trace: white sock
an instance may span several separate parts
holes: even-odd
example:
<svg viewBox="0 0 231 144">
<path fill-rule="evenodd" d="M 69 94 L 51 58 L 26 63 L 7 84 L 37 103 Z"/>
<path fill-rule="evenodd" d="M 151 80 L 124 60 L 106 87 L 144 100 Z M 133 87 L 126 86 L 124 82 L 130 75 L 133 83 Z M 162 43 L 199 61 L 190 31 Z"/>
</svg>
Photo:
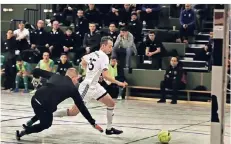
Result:
<svg viewBox="0 0 231 144">
<path fill-rule="evenodd" d="M 109 131 L 112 127 L 112 122 L 114 114 L 113 111 L 114 111 L 114 107 L 107 107 L 107 128 Z"/>
<path fill-rule="evenodd" d="M 67 109 L 60 109 L 62 110 L 57 110 L 57 111 L 53 113 L 53 117 L 61 117 L 68 116 L 67 111 Z"/>
</svg>

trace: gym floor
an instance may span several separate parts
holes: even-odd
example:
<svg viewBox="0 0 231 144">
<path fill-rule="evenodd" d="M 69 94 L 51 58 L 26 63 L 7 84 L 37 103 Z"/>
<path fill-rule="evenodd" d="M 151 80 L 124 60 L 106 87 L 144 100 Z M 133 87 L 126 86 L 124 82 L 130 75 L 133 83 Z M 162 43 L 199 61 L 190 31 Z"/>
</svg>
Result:
<svg viewBox="0 0 231 144">
<path fill-rule="evenodd" d="M 157 99 L 152 99 L 147 101 L 139 100 L 128 100 L 116 101 L 116 108 L 114 112 L 115 113 L 113 123 L 115 128 L 122 129 L 124 133 L 117 136 L 108 136 L 93 129 L 83 117 L 81 114 L 74 117 L 54 118 L 52 127 L 40 133 L 23 136 L 21 141 L 17 141 L 15 138 L 15 131 L 18 129 L 22 129 L 21 125 L 31 118 L 34 114 L 30 104 L 31 98 L 28 94 L 23 94 L 21 93 L 15 94 L 4 91 L 1 92 L 1 143 L 33 144 L 38 143 L 51 144 L 110 144 L 159 144 L 157 135 L 160 130 L 170 130 L 172 137 L 170 144 L 210 144 L 210 113 L 211 109 L 209 103 L 179 101 L 177 105 L 172 105 L 168 103 L 164 104 L 156 104 Z M 92 102 L 87 105 L 93 117 L 105 129 L 106 127 L 106 110 L 105 106 L 98 102 L 92 100 Z M 225 144 L 229 144 L 231 136 L 230 133 L 230 106 L 227 105 L 225 117 Z M 61 108 L 65 108 L 70 107 L 73 103 L 72 99 L 68 99 L 58 106 Z"/>
</svg>

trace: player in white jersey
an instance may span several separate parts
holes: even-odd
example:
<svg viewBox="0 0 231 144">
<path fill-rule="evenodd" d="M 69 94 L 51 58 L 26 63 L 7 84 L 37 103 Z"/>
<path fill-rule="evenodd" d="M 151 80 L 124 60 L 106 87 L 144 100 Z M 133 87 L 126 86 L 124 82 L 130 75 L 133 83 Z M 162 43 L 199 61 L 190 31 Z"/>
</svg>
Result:
<svg viewBox="0 0 231 144">
<path fill-rule="evenodd" d="M 115 102 L 102 86 L 98 83 L 100 75 L 103 74 L 103 78 L 122 87 L 126 87 L 127 83 L 123 83 L 116 80 L 112 77 L 110 75 L 108 71 L 109 59 L 107 55 L 108 54 L 112 51 L 112 49 L 113 43 L 111 38 L 107 37 L 103 37 L 101 40 L 100 46 L 100 50 L 96 51 L 84 56 L 81 63 L 82 67 L 86 69 L 86 76 L 84 80 L 79 86 L 79 91 L 85 103 L 92 99 L 95 99 L 103 103 L 107 106 L 107 125 L 106 134 L 109 135 L 116 134 L 120 134 L 124 132 L 116 129 L 112 127 L 113 111 L 115 106 Z M 76 116 L 79 112 L 78 108 L 74 105 L 71 108 L 64 111 L 59 111 L 53 116 L 66 116 L 64 115 L 72 116 Z"/>
</svg>

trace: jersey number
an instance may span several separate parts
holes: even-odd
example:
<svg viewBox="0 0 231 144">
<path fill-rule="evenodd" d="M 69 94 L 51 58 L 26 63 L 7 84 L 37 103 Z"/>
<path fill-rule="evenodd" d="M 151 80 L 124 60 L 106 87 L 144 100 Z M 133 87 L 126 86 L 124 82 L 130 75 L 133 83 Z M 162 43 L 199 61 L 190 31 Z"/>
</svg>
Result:
<svg viewBox="0 0 231 144">
<path fill-rule="evenodd" d="M 93 58 L 90 58 L 90 63 L 88 63 L 88 66 L 89 70 L 93 70 L 94 68 L 94 62 L 97 60 Z"/>
</svg>

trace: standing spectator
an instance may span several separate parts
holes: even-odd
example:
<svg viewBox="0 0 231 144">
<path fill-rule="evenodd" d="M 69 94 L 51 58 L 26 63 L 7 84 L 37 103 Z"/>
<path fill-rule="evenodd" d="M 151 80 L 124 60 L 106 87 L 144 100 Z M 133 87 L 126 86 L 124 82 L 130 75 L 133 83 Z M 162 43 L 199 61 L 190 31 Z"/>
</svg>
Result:
<svg viewBox="0 0 231 144">
<path fill-rule="evenodd" d="M 181 11 L 180 18 L 180 22 L 181 26 L 180 30 L 180 34 L 182 38 L 182 40 L 184 43 L 188 43 L 188 38 L 189 36 L 193 36 L 194 35 L 195 25 L 195 13 L 193 9 L 191 9 L 191 5 L 189 4 L 185 4 L 185 10 Z"/>
<path fill-rule="evenodd" d="M 113 44 L 114 44 L 119 34 L 118 33 L 116 30 L 116 25 L 114 23 L 110 23 L 109 27 L 109 31 L 103 33 L 103 36 L 110 36 L 112 38 L 113 42 Z"/>
<path fill-rule="evenodd" d="M 49 48 L 48 39 L 48 31 L 47 33 L 44 29 L 44 21 L 42 20 L 38 20 L 37 25 L 37 26 L 36 30 L 32 31 L 31 36 L 30 34 L 31 42 L 31 48 L 39 51 L 40 54 L 39 55 L 37 62 L 41 59 L 42 55 L 45 51 L 49 51 L 48 48 Z"/>
<path fill-rule="evenodd" d="M 120 9 L 119 12 L 120 17 L 119 26 L 122 27 L 126 26 L 128 23 L 129 22 L 132 10 L 130 6 L 130 4 L 124 4 L 123 8 Z"/>
<path fill-rule="evenodd" d="M 134 39 L 135 43 L 136 43 L 140 41 L 141 41 L 142 37 L 141 38 L 142 30 L 142 23 L 138 20 L 137 15 L 137 13 L 132 13 L 131 15 L 131 19 L 128 23 L 128 28 L 129 32 L 131 32 L 134 37 L 135 41 Z"/>
<path fill-rule="evenodd" d="M 159 62 L 158 63 L 158 67 L 160 70 L 161 66 L 161 50 L 163 46 L 162 43 L 155 38 L 155 34 L 154 31 L 150 31 L 148 35 L 148 38 L 145 44 L 146 46 L 145 55 L 151 58 L 152 59 L 152 63 L 155 69 L 155 61 Z"/>
<path fill-rule="evenodd" d="M 29 48 L 30 41 L 29 38 L 29 33 L 28 29 L 25 28 L 25 26 L 24 22 L 20 22 L 18 26 L 20 28 L 14 31 L 14 35 L 16 36 L 16 39 L 18 43 L 18 47 L 21 53 L 23 53 L 21 52 Z"/>
<path fill-rule="evenodd" d="M 58 61 L 58 66 L 56 72 L 57 73 L 61 75 L 65 76 L 67 69 L 73 67 L 72 63 L 70 63 L 67 59 L 67 55 L 64 53 L 62 53 L 60 59 L 60 61 Z"/>
<path fill-rule="evenodd" d="M 141 14 L 142 16 L 140 17 L 143 17 L 142 20 L 146 21 L 146 26 L 147 24 L 146 28 L 149 29 L 153 29 L 153 28 L 158 26 L 159 22 L 159 16 L 161 8 L 162 7 L 158 4 L 143 4 L 142 7 L 142 14 Z"/>
<path fill-rule="evenodd" d="M 66 23 L 65 24 L 66 26 L 70 26 L 72 23 L 72 26 L 74 22 L 76 17 L 77 9 L 76 9 L 74 4 L 67 4 L 65 8 L 64 7 L 63 16 L 64 18 Z"/>
<path fill-rule="evenodd" d="M 16 39 L 13 34 L 13 32 L 12 30 L 8 30 L 6 36 L 7 34 L 7 39 L 4 43 L 4 48 L 2 46 L 2 50 L 4 49 L 5 51 L 5 73 L 4 90 L 9 90 L 7 89 L 13 90 L 15 88 L 14 84 L 16 73 L 16 64 L 15 53 L 17 52 L 18 46 L 17 48 L 17 43 Z"/>
<path fill-rule="evenodd" d="M 120 33 L 117 38 L 116 43 L 115 41 L 114 47 L 112 51 L 112 57 L 116 57 L 114 58 L 118 59 L 117 56 L 119 53 L 123 53 L 126 54 L 126 67 L 130 67 L 131 65 L 131 57 L 133 53 L 136 54 L 137 54 L 136 45 L 135 47 L 134 39 L 133 35 L 130 32 L 129 33 L 127 28 L 121 28 Z"/>
<path fill-rule="evenodd" d="M 63 43 L 63 48 L 65 53 L 67 53 L 68 57 L 71 61 L 75 61 L 75 59 L 77 48 L 78 50 L 81 46 L 81 42 L 80 44 L 81 38 L 79 36 L 74 33 L 72 33 L 72 29 L 71 28 L 67 28 L 65 35 L 65 39 Z"/>
<path fill-rule="evenodd" d="M 51 24 L 53 25 L 52 29 L 49 34 L 49 51 L 51 52 L 52 58 L 56 58 L 60 56 L 60 55 L 63 51 L 62 43 L 64 42 L 64 35 L 63 31 L 59 28 L 59 22 L 57 21 L 55 21 Z"/>
<path fill-rule="evenodd" d="M 83 44 L 84 53 L 88 53 L 87 54 L 96 50 L 98 50 L 100 43 L 101 37 L 100 33 L 96 30 L 96 25 L 95 23 L 91 23 L 90 22 L 89 27 L 90 32 L 86 33 L 84 37 Z"/>
<path fill-rule="evenodd" d="M 88 4 L 89 8 L 85 11 L 85 16 L 87 20 L 91 23 L 95 23 L 100 29 L 102 27 L 102 23 L 101 20 L 102 20 L 100 16 L 100 13 L 98 9 L 96 9 L 95 4 Z"/>
<path fill-rule="evenodd" d="M 80 9 L 79 11 L 78 9 L 77 16 L 75 24 L 75 30 L 76 34 L 80 36 L 82 41 L 86 32 L 87 33 L 89 30 L 89 23 L 88 21 L 84 16 L 83 10 Z"/>
<path fill-rule="evenodd" d="M 167 88 L 172 89 L 173 93 L 171 104 L 177 104 L 177 94 L 178 90 L 183 89 L 185 89 L 186 85 L 186 76 L 182 68 L 179 64 L 179 61 L 177 57 L 172 57 L 170 63 L 169 69 L 166 70 L 165 77 L 164 81 L 161 81 L 160 88 L 161 86 L 161 99 L 157 102 L 160 103 L 166 103 L 166 99 L 165 95 L 166 90 L 165 89 Z"/>
<path fill-rule="evenodd" d="M 28 78 L 31 72 L 31 68 L 30 64 L 24 61 L 19 57 L 17 57 L 16 64 L 17 73 L 16 75 L 15 84 L 16 88 L 15 88 L 14 92 L 19 92 L 19 89 L 20 79 L 23 78 L 24 88 L 24 93 L 28 93 L 29 92 L 28 87 Z"/>
</svg>

